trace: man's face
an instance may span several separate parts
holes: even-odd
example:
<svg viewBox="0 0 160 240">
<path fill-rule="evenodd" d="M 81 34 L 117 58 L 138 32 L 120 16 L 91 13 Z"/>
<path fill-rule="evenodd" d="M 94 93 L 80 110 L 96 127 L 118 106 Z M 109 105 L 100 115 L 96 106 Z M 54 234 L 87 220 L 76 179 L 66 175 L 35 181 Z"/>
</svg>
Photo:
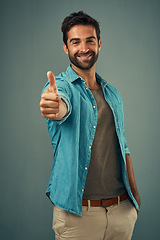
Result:
<svg viewBox="0 0 160 240">
<path fill-rule="evenodd" d="M 85 70 L 92 68 L 92 66 L 96 63 L 101 46 L 101 40 L 98 41 L 95 29 L 93 26 L 89 25 L 86 26 L 82 25 L 77 25 L 72 27 L 68 33 L 67 47 L 64 43 L 63 45 L 66 53 L 67 53 L 72 64 L 78 68 Z"/>
</svg>

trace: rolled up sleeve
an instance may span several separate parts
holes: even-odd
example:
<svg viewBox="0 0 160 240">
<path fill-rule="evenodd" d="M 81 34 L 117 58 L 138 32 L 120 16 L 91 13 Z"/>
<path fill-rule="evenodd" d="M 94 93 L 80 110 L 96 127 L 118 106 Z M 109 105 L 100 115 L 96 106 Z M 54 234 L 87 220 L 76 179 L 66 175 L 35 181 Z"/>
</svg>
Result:
<svg viewBox="0 0 160 240">
<path fill-rule="evenodd" d="M 68 96 L 61 92 L 59 92 L 59 93 L 61 97 L 65 103 L 67 107 L 67 112 L 63 118 L 59 120 L 54 120 L 57 124 L 61 124 L 68 118 L 72 111 L 72 106 L 70 100 Z"/>
</svg>

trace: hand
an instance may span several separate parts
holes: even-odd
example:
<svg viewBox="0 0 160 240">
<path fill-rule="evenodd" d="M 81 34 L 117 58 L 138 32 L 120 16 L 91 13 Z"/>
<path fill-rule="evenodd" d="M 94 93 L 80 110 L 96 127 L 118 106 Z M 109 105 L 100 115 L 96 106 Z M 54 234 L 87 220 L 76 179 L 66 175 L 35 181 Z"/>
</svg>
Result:
<svg viewBox="0 0 160 240">
<path fill-rule="evenodd" d="M 58 120 L 62 118 L 66 113 L 67 112 L 67 108 L 65 102 L 63 101 L 58 93 L 58 91 L 57 86 L 55 82 L 55 78 L 54 74 L 50 71 L 46 73 L 49 81 L 49 86 L 44 92 L 41 97 L 40 106 L 41 113 L 44 118 L 50 118 L 48 119 Z"/>
<path fill-rule="evenodd" d="M 138 205 L 140 209 L 141 202 L 139 194 L 137 194 L 134 196 L 138 204 Z M 138 216 L 139 210 L 136 209 L 137 213 Z"/>
</svg>

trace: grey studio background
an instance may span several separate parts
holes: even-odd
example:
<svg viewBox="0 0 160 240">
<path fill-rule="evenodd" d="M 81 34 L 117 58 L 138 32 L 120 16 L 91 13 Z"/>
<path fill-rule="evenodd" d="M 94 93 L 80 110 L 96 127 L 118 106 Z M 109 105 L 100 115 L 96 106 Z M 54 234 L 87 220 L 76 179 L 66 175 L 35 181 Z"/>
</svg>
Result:
<svg viewBox="0 0 160 240">
<path fill-rule="evenodd" d="M 61 23 L 65 16 L 74 11 L 83 10 L 97 19 L 101 25 L 101 35 L 103 44 L 100 54 L 97 70 L 107 81 L 118 88 L 121 93 L 124 103 L 126 136 L 131 153 L 137 183 L 141 197 L 142 204 L 141 209 L 132 240 L 156 240 L 160 239 L 159 229 L 160 225 L 160 214 L 159 201 L 160 197 L 159 174 L 160 167 L 159 156 L 159 127 L 160 107 L 159 102 L 160 80 L 160 49 L 159 45 L 160 41 L 160 1 L 152 0 L 109 0 L 89 1 L 83 0 L 79 1 L 71 0 L 36 0 L 0 0 L 1 44 L 0 61 L 1 74 L 0 101 L 1 105 L 0 172 L 0 240 L 54 240 L 54 235 L 52 229 L 52 205 L 45 194 L 51 172 L 52 162 L 52 149 L 45 121 L 41 116 L 39 108 L 40 93 L 46 81 L 46 72 L 51 69 L 56 75 L 65 70 L 70 63 L 62 48 L 62 35 L 60 29 Z"/>
</svg>

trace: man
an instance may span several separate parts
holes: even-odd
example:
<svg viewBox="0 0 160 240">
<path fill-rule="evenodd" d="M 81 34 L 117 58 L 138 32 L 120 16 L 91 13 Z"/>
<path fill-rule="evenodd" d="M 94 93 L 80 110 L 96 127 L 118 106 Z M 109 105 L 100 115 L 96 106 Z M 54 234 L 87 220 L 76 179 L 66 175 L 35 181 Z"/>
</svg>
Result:
<svg viewBox="0 0 160 240">
<path fill-rule="evenodd" d="M 108 240 L 127 240 L 131 239 L 132 234 L 140 205 L 140 198 L 138 193 L 134 176 L 130 154 L 124 135 L 123 109 L 122 102 L 119 92 L 96 73 L 96 64 L 102 43 L 100 37 L 100 31 L 98 22 L 86 14 L 81 11 L 65 18 L 62 24 L 63 40 L 63 47 L 70 60 L 70 65 L 65 72 L 55 78 L 51 71 L 47 72 L 48 81 L 43 90 L 41 98 L 40 107 L 42 115 L 46 119 L 51 140 L 52 145 L 54 149 L 54 158 L 52 172 L 47 191 L 47 194 L 54 206 L 53 217 L 53 228 L 55 232 L 56 239 L 95 240 L 103 239 Z"/>
</svg>

